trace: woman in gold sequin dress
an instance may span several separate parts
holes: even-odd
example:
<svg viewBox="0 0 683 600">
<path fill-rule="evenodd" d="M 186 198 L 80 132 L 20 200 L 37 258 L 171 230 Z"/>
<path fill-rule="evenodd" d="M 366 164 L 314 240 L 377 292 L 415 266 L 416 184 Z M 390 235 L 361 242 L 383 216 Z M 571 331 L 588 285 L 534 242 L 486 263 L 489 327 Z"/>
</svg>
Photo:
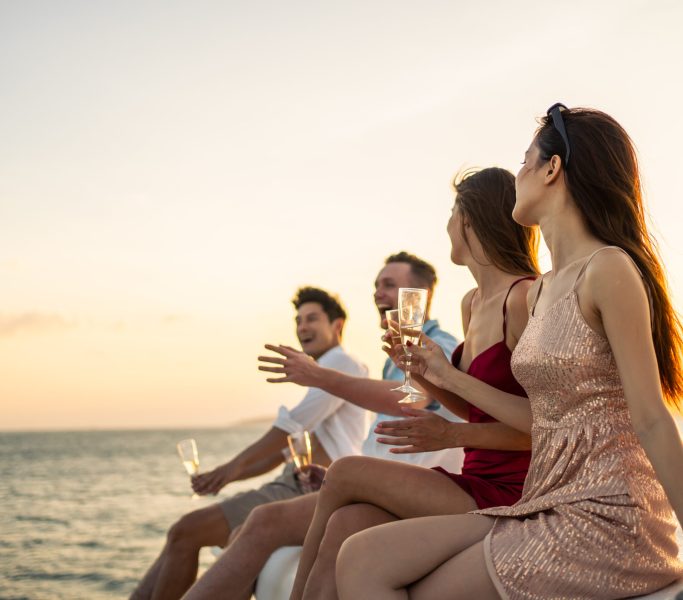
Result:
<svg viewBox="0 0 683 600">
<path fill-rule="evenodd" d="M 553 270 L 535 283 L 528 294 L 529 322 L 512 356 L 513 372 L 527 392 L 530 400 L 492 389 L 481 382 L 465 378 L 444 360 L 431 342 L 414 352 L 422 359 L 413 367 L 431 382 L 453 392 L 510 426 L 532 432 L 532 459 L 521 500 L 513 506 L 474 511 L 468 515 L 432 517 L 390 523 L 354 535 L 343 546 L 336 566 L 340 598 L 491 599 L 615 599 L 651 593 L 683 575 L 683 566 L 677 558 L 674 511 L 683 522 L 683 445 L 666 403 L 676 404 L 683 393 L 682 328 L 669 299 L 662 268 L 644 224 L 638 166 L 631 140 L 618 123 L 600 111 L 553 106 L 542 121 L 517 177 L 517 202 L 512 216 L 523 225 L 540 225 L 551 254 Z"/>
</svg>

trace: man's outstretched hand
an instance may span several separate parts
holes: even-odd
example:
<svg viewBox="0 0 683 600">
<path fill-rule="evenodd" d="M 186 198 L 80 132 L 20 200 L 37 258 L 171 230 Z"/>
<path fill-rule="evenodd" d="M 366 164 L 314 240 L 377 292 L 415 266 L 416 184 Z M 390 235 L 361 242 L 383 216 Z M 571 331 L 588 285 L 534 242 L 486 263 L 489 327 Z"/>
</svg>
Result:
<svg viewBox="0 0 683 600">
<path fill-rule="evenodd" d="M 292 382 L 305 387 L 317 387 L 317 376 L 321 369 L 312 357 L 303 352 L 287 346 L 266 344 L 265 348 L 280 356 L 263 355 L 257 358 L 262 364 L 258 367 L 260 371 L 275 373 L 282 376 L 266 378 L 266 381 L 272 383 Z"/>
</svg>

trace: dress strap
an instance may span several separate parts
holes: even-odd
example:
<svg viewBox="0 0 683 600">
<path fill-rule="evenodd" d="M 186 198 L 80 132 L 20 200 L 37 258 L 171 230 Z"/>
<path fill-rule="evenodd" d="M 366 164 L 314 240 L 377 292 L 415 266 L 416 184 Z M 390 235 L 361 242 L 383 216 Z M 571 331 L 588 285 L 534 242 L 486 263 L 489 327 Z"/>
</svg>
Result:
<svg viewBox="0 0 683 600">
<path fill-rule="evenodd" d="M 535 280 L 537 276 L 531 275 L 516 279 L 510 286 L 505 297 L 503 304 L 503 340 L 507 339 L 506 338 L 506 325 L 507 305 L 507 301 L 510 294 L 513 288 L 519 283 L 526 280 Z"/>
<path fill-rule="evenodd" d="M 540 282 L 530 312 L 531 316 L 535 314 L 535 309 L 538 301 L 540 297 L 544 282 L 545 273 L 541 275 L 541 277 Z"/>
<path fill-rule="evenodd" d="M 577 276 L 573 287 L 574 292 L 584 274 L 587 267 L 595 255 L 604 250 L 609 249 L 614 249 L 618 250 L 627 256 L 642 278 L 643 275 L 641 270 L 630 255 L 622 248 L 618 246 L 603 246 L 592 253 L 584 263 L 581 268 Z"/>
<path fill-rule="evenodd" d="M 588 265 L 595 255 L 606 249 L 616 249 L 623 253 L 631 262 L 636 269 L 642 279 L 647 293 L 648 298 L 651 326 L 652 328 L 654 325 L 653 302 L 651 291 L 649 286 L 644 278 L 641 270 L 631 256 L 622 248 L 618 246 L 603 246 L 592 253 L 584 263 L 581 268 L 577 276 L 573 288 L 574 293 L 583 276 Z"/>
</svg>

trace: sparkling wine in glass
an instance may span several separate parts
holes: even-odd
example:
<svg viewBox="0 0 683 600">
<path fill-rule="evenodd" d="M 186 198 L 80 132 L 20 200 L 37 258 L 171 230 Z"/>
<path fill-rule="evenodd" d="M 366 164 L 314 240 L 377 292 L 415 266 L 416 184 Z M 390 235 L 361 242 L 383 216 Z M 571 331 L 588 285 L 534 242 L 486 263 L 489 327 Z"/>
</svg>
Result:
<svg viewBox="0 0 683 600">
<path fill-rule="evenodd" d="M 196 442 L 192 437 L 178 442 L 177 447 L 178 453 L 185 468 L 188 474 L 191 477 L 199 473 L 199 463 L 198 452 Z M 192 498 L 193 500 L 199 498 L 199 494 L 193 493 Z"/>
<path fill-rule="evenodd" d="M 305 493 L 313 491 L 310 479 L 310 471 L 305 468 L 312 464 L 311 441 L 309 431 L 304 431 L 292 433 L 287 438 L 290 453 L 293 461 L 296 467 L 295 475 L 299 483 L 301 490 Z"/>
<path fill-rule="evenodd" d="M 311 443 L 309 431 L 302 431 L 293 433 L 287 436 L 287 439 L 291 455 L 297 470 L 301 471 L 305 467 L 311 464 L 312 460 L 311 451 Z"/>
<path fill-rule="evenodd" d="M 390 334 L 392 347 L 401 344 L 401 338 L 399 322 L 399 309 L 391 309 L 385 311 L 385 318 L 387 322 L 387 329 Z"/>
<path fill-rule="evenodd" d="M 421 334 L 424 323 L 427 304 L 428 290 L 415 288 L 399 288 L 399 297 L 398 320 L 401 340 L 406 356 L 405 383 L 396 390 L 408 393 L 399 403 L 413 403 L 426 399 L 425 395 L 412 385 L 410 368 L 412 355 L 409 343 L 416 347 L 419 343 Z"/>
</svg>

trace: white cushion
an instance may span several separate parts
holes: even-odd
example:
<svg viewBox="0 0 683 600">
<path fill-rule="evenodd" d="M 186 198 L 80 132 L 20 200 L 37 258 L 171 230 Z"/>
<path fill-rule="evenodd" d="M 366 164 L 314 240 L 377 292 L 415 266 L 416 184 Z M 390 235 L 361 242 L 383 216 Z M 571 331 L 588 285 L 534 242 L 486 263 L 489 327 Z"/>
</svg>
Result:
<svg viewBox="0 0 683 600">
<path fill-rule="evenodd" d="M 298 546 L 286 546 L 278 549 L 269 558 L 259 575 L 254 593 L 254 597 L 258 600 L 288 600 L 292 589 L 302 548 Z"/>
</svg>

